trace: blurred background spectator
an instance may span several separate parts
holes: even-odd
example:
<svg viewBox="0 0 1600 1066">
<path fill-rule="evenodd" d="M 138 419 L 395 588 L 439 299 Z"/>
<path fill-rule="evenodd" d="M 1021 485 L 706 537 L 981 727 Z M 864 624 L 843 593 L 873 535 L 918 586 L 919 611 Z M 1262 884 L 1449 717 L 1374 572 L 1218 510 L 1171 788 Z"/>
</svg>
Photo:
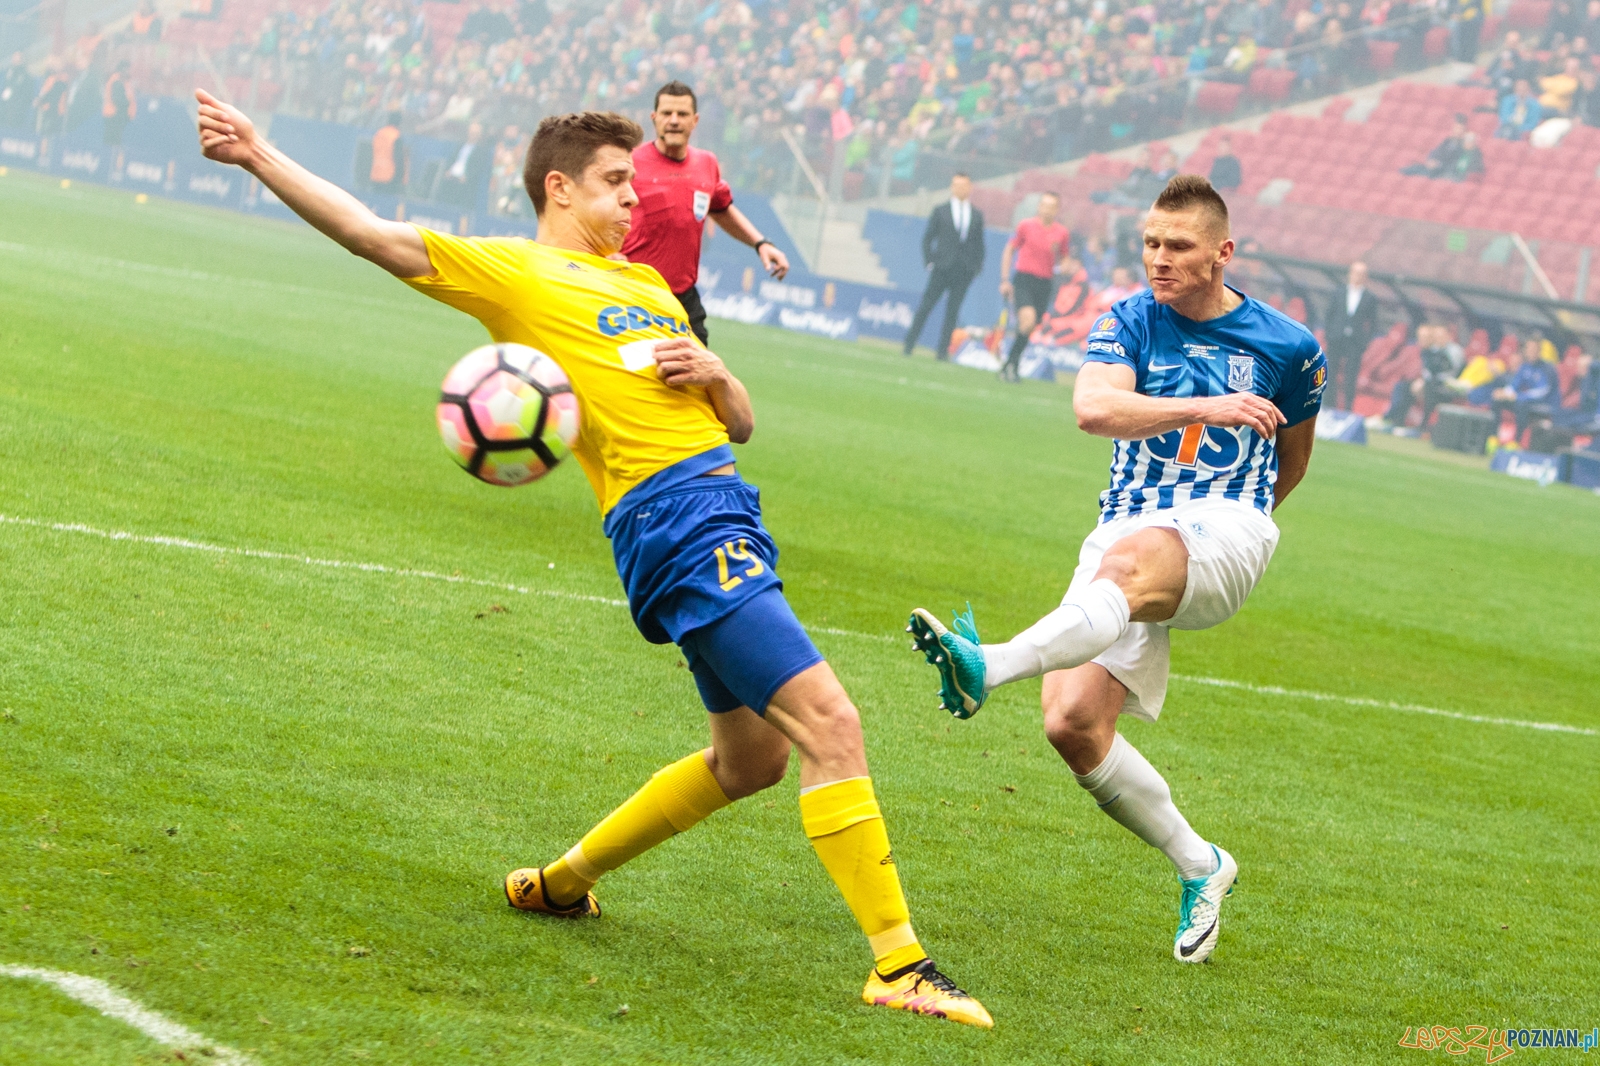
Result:
<svg viewBox="0 0 1600 1066">
<path fill-rule="evenodd" d="M 1499 108 L 1499 125 L 1494 136 L 1500 139 L 1519 140 L 1526 138 L 1543 120 L 1543 112 L 1539 99 L 1533 95 L 1530 84 L 1527 80 L 1519 78 L 1514 84 L 1513 91 L 1502 99 Z"/>
<path fill-rule="evenodd" d="M 244 106 L 372 127 L 401 111 L 407 130 L 462 141 L 472 121 L 489 130 L 530 126 L 543 115 L 591 106 L 646 115 L 654 86 L 676 78 L 694 86 L 702 101 L 701 141 L 720 156 L 728 179 L 756 191 L 799 190 L 788 134 L 836 197 L 848 198 L 941 187 L 956 169 L 980 178 L 1064 160 L 1199 126 L 1242 111 L 1320 95 L 1442 59 L 1445 40 L 1473 50 L 1485 16 L 1478 0 L 1169 0 L 1138 6 L 1095 0 L 622 0 L 549 4 L 542 0 L 498 0 L 455 4 L 429 0 L 284 0 L 274 6 L 196 0 L 206 20 L 163 20 L 147 0 L 121 29 L 114 47 L 135 48 L 134 77 L 144 95 L 182 95 L 200 76 Z M 1588 116 L 1598 107 L 1583 97 L 1588 41 L 1600 39 L 1600 13 L 1557 0 L 1542 31 L 1512 32 L 1487 72 L 1509 101 L 1506 136 L 1525 136 L 1545 111 Z M 108 40 L 94 28 L 58 52 L 72 79 L 97 61 Z M 1527 104 L 1535 86 L 1553 102 L 1541 109 Z"/>
<path fill-rule="evenodd" d="M 1462 150 L 1463 140 L 1467 132 L 1467 119 L 1465 115 L 1456 114 L 1450 132 L 1429 154 L 1425 160 L 1405 166 L 1400 172 L 1405 175 L 1439 178 L 1447 176 L 1452 170 Z"/>
<path fill-rule="evenodd" d="M 1419 406 L 1421 414 L 1418 432 L 1425 431 L 1436 406 L 1457 399 L 1457 392 L 1451 384 L 1465 367 L 1465 351 L 1454 340 L 1447 327 L 1439 324 L 1425 324 L 1417 328 L 1416 340 L 1419 350 L 1421 369 L 1417 376 L 1402 379 L 1395 384 L 1388 411 L 1382 416 L 1368 420 L 1371 428 L 1405 430 L 1408 415 L 1413 406 Z"/>
<path fill-rule="evenodd" d="M 1326 331 L 1325 345 L 1329 375 L 1327 394 L 1333 408 L 1343 411 L 1353 410 L 1363 357 L 1377 330 L 1378 300 L 1367 288 L 1368 269 L 1365 263 L 1357 262 L 1350 266 L 1345 287 L 1334 294 L 1325 315 Z"/>
<path fill-rule="evenodd" d="M 1219 139 L 1217 153 L 1210 168 L 1209 179 L 1212 185 L 1221 192 L 1226 193 L 1238 188 L 1242 184 L 1243 178 L 1241 164 L 1233 152 L 1231 137 L 1224 136 Z"/>
</svg>

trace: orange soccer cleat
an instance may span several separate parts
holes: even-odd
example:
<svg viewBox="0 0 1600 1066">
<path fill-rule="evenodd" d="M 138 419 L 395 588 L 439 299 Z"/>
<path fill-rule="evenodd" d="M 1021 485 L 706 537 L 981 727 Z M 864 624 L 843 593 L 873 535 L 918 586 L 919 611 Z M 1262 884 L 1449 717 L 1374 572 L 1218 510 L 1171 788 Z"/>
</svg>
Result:
<svg viewBox="0 0 1600 1066">
<path fill-rule="evenodd" d="M 861 995 L 866 1003 L 950 1020 L 987 1029 L 994 1027 L 993 1019 L 981 1003 L 940 973 L 931 959 L 924 960 L 886 975 L 873 970 Z"/>
<path fill-rule="evenodd" d="M 519 910 L 530 911 L 566 918 L 600 917 L 601 909 L 593 892 L 589 892 L 581 899 L 566 906 L 558 906 L 551 901 L 545 887 L 542 868 L 521 868 L 513 871 L 507 875 L 504 885 L 505 892 L 509 905 Z"/>
</svg>

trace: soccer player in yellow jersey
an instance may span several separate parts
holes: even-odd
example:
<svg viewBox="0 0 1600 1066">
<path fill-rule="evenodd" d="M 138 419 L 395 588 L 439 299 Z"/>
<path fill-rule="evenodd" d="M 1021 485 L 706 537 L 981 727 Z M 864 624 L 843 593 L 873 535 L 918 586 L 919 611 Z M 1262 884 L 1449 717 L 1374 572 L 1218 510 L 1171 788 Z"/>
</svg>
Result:
<svg viewBox="0 0 1600 1066">
<path fill-rule="evenodd" d="M 588 112 L 545 118 L 528 148 L 524 182 L 539 218 L 538 240 L 460 238 L 377 217 L 349 193 L 305 170 L 265 141 L 238 109 L 198 90 L 200 147 L 207 158 L 245 168 L 313 227 L 420 291 L 479 318 L 495 341 L 526 344 L 554 357 L 567 373 L 582 406 L 582 432 L 573 449 L 597 496 L 635 622 L 647 640 L 681 646 L 709 714 L 711 746 L 668 765 L 554 863 L 509 873 L 504 888 L 512 907 L 568 918 L 600 917 L 592 886 L 606 873 L 729 804 L 781 781 L 792 745 L 801 755 L 801 823 L 868 939 L 876 961 L 862 995 L 866 1002 L 988 1028 L 994 1023 L 982 1005 L 938 971 L 914 934 L 867 767 L 858 712 L 782 597 L 775 546 L 761 522 L 757 493 L 736 474 L 730 444 L 747 442 L 755 427 L 749 396 L 719 358 L 692 339 L 680 304 L 653 267 L 617 261 L 635 204 L 630 153 L 643 136 L 637 124 L 617 114 Z"/>
</svg>

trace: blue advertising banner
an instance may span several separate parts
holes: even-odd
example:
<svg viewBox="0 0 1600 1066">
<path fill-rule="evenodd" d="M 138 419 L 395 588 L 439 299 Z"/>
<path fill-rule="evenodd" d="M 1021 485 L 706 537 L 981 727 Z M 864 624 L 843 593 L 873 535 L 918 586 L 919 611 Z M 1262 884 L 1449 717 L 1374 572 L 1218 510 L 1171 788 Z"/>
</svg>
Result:
<svg viewBox="0 0 1600 1066">
<path fill-rule="evenodd" d="M 1550 454 L 1519 451 L 1502 448 L 1495 453 L 1490 464 L 1490 469 L 1517 478 L 1533 481 L 1543 486 L 1553 483 L 1559 479 L 1561 464 L 1558 456 Z"/>
</svg>

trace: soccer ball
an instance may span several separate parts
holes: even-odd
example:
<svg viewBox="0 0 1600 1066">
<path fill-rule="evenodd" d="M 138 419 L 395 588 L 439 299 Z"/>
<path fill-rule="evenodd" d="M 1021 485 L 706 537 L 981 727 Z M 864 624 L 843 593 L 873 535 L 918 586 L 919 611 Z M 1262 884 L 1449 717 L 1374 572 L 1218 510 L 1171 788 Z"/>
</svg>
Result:
<svg viewBox="0 0 1600 1066">
<path fill-rule="evenodd" d="M 579 406 L 565 372 L 547 355 L 524 345 L 505 343 L 478 347 L 458 361 L 445 377 L 435 415 L 441 437 L 452 458 L 470 474 L 490 484 L 512 487 L 540 479 L 567 456 L 580 428 Z"/>
</svg>

